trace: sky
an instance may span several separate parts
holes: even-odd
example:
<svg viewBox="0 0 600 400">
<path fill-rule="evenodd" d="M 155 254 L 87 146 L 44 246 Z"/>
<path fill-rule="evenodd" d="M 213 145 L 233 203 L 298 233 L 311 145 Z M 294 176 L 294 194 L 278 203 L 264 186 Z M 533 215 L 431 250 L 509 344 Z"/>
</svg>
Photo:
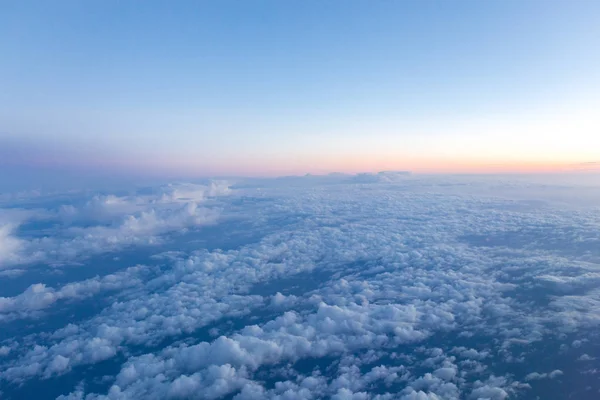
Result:
<svg viewBox="0 0 600 400">
<path fill-rule="evenodd" d="M 42 170 L 129 174 L 139 176 L 262 176 L 313 173 L 406 170 L 418 172 L 535 172 L 596 169 L 600 158 L 600 67 L 600 2 L 590 0 L 462 1 L 201 1 L 87 2 L 8 1 L 0 3 L 0 167 L 15 176 L 36 175 Z"/>
</svg>

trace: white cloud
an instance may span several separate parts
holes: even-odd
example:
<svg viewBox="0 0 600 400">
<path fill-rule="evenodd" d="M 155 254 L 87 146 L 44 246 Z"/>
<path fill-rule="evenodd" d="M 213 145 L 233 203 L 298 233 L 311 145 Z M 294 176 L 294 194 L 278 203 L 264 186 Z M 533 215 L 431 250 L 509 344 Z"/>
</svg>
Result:
<svg viewBox="0 0 600 400">
<path fill-rule="evenodd" d="M 8 346 L 1 346 L 0 349 L 0 357 L 3 357 L 9 355 L 10 351 L 11 353 L 11 348 Z"/>
<path fill-rule="evenodd" d="M 525 380 L 528 381 L 546 379 L 554 379 L 564 374 L 561 370 L 554 370 L 548 373 L 544 373 L 532 372 L 525 376 Z"/>
<path fill-rule="evenodd" d="M 23 248 L 23 241 L 13 236 L 14 226 L 6 224 L 4 225 L 0 225 L 0 268 L 6 265 L 11 265 L 17 263 L 21 257 L 20 254 Z"/>
<path fill-rule="evenodd" d="M 12 338 L 11 350 L 0 363 L 0 380 L 23 384 L 92 367 L 100 361 L 125 359 L 107 392 L 87 394 L 85 387 L 69 388 L 74 399 L 187 398 L 202 393 L 205 398 L 268 399 L 354 398 L 377 399 L 506 399 L 518 393 L 537 390 L 517 381 L 559 377 L 557 371 L 519 376 L 494 377 L 495 367 L 526 361 L 541 341 L 550 346 L 564 333 L 581 334 L 580 329 L 599 326 L 594 256 L 568 252 L 568 246 L 588 243 L 597 226 L 592 212 L 536 207 L 497 197 L 500 188 L 516 186 L 525 192 L 523 184 L 443 179 L 410 177 L 367 185 L 351 183 L 338 177 L 335 185 L 309 176 L 305 188 L 286 179 L 265 185 L 250 182 L 239 196 L 214 205 L 211 196 L 224 193 L 220 187 L 199 189 L 185 185 L 163 188 L 150 195 L 94 199 L 87 208 L 104 210 L 105 225 L 79 226 L 74 216 L 60 240 L 48 242 L 45 251 L 100 251 L 113 243 L 141 244 L 167 233 L 207 223 L 214 208 L 222 209 L 224 218 L 238 217 L 262 235 L 227 249 L 188 251 L 174 245 L 157 260 L 157 273 L 148 273 L 150 267 L 139 267 L 55 287 L 38 282 L 19 295 L 0 299 L 0 312 L 8 320 L 32 316 L 44 318 L 43 311 L 88 297 L 111 294 L 111 304 L 98 313 L 52 331 Z M 562 241 L 564 247 L 547 246 Z"/>
<path fill-rule="evenodd" d="M 27 210 L 20 212 L 20 218 L 14 217 L 15 212 L 0 214 L 13 215 L 11 224 L 2 224 L 0 218 L 0 269 L 12 266 L 41 262 L 58 264 L 70 261 L 83 256 L 115 250 L 132 245 L 149 245 L 161 242 L 162 235 L 216 222 L 220 211 L 214 207 L 204 207 L 204 203 L 217 196 L 227 195 L 231 192 L 227 182 L 217 181 L 207 185 L 185 184 L 174 184 L 159 188 L 151 195 L 118 196 L 112 195 L 96 195 L 81 206 L 69 204 L 62 205 L 56 210 Z M 43 218 L 59 225 L 58 234 L 26 239 L 14 236 L 14 229 L 27 219 Z"/>
<path fill-rule="evenodd" d="M 22 293 L 14 297 L 0 297 L 0 321 L 7 321 L 20 318 L 25 318 L 35 316 L 36 312 L 47 308 L 51 306 L 56 302 L 60 300 L 84 299 L 95 295 L 103 291 L 118 290 L 137 285 L 141 281 L 135 276 L 148 268 L 141 266 L 135 266 L 114 274 L 107 275 L 101 278 L 97 277 L 83 281 L 68 283 L 57 290 L 40 283 L 31 285 Z"/>
<path fill-rule="evenodd" d="M 581 361 L 591 361 L 596 360 L 596 358 L 584 353 L 584 354 L 579 357 L 578 360 Z"/>
</svg>

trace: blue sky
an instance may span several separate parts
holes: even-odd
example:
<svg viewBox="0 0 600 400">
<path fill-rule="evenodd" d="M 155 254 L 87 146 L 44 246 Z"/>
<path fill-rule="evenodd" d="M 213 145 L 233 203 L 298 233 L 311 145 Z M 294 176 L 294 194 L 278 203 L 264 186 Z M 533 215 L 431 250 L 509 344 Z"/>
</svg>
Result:
<svg viewBox="0 0 600 400">
<path fill-rule="evenodd" d="M 0 157 L 7 163 L 29 167 L 56 166 L 189 175 L 267 175 L 291 173 L 401 169 L 436 171 L 536 170 L 599 160 L 598 117 L 600 78 L 598 40 L 600 33 L 600 4 L 594 1 L 368 1 L 130 2 L 6 2 L 0 5 L 0 49 L 4 61 L 0 64 Z"/>
</svg>

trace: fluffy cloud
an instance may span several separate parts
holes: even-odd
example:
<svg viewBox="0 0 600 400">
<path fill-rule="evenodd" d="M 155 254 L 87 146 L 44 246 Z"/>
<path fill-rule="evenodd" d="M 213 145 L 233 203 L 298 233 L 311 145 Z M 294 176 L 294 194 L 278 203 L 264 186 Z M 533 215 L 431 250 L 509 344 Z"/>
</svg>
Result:
<svg viewBox="0 0 600 400">
<path fill-rule="evenodd" d="M 238 183 L 239 195 L 217 201 L 210 197 L 227 193 L 227 188 L 177 184 L 134 196 L 96 197 L 82 204 L 63 227 L 64 238 L 47 245 L 56 250 L 82 240 L 107 248 L 107 238 L 132 245 L 147 243 L 139 238 L 155 237 L 208 222 L 207 213 L 222 209 L 222 221 L 235 221 L 218 235 L 246 238 L 225 248 L 189 250 L 164 241 L 166 252 L 152 259 L 157 265 L 132 267 L 102 276 L 53 286 L 35 283 L 18 295 L 0 299 L 0 310 L 7 324 L 18 318 L 46 318 L 46 314 L 93 296 L 110 299 L 98 313 L 22 337 L 8 337 L 6 356 L 0 360 L 0 379 L 18 394 L 18 385 L 50 381 L 61 375 L 90 371 L 100 362 L 116 364 L 106 377 L 105 387 L 83 385 L 63 390 L 64 399 L 196 398 L 275 399 L 503 399 L 522 394 L 539 394 L 538 379 L 557 378 L 560 371 L 537 373 L 511 368 L 536 358 L 536 351 L 558 350 L 567 335 L 583 340 L 586 330 L 598 326 L 595 252 L 572 252 L 593 243 L 599 220 L 589 209 L 535 208 L 528 202 L 497 197 L 502 188 L 518 188 L 520 197 L 529 189 L 521 182 L 407 177 L 394 175 L 394 179 L 378 179 L 365 186 L 363 177 L 314 177 Z M 94 226 L 81 224 L 95 213 L 87 210 L 102 210 Z M 79 244 L 77 249 L 95 249 Z"/>
<path fill-rule="evenodd" d="M 13 234 L 14 227 L 10 225 L 6 224 L 4 225 L 0 225 L 0 269 L 4 265 L 8 265 L 13 264 L 18 262 L 20 258 L 20 253 L 23 247 L 23 241 L 15 237 Z"/>
<path fill-rule="evenodd" d="M 211 199 L 230 194 L 229 184 L 223 181 L 215 181 L 207 185 L 187 184 L 173 184 L 152 190 L 152 194 L 126 196 L 106 195 L 95 195 L 81 205 L 64 204 L 55 209 L 32 209 L 22 211 L 25 216 L 10 224 L 3 224 L 0 217 L 0 269 L 16 265 L 38 262 L 65 263 L 92 254 L 118 250 L 126 246 L 155 244 L 161 242 L 161 236 L 176 231 L 213 223 L 218 219 L 219 208 L 202 206 Z M 14 236 L 14 230 L 20 223 L 41 220 L 58 225 L 61 229 L 55 234 L 25 239 Z"/>
<path fill-rule="evenodd" d="M 0 297 L 0 322 L 5 322 L 14 319 L 32 317 L 37 315 L 36 312 L 47 308 L 51 306 L 56 302 L 62 300 L 82 299 L 90 297 L 102 292 L 118 290 L 137 285 L 141 282 L 135 277 L 147 269 L 142 266 L 129 267 L 124 271 L 102 277 L 97 277 L 83 281 L 68 283 L 57 290 L 40 283 L 31 285 L 22 293 L 13 297 Z"/>
<path fill-rule="evenodd" d="M 534 372 L 529 374 L 525 376 L 525 380 L 528 381 L 546 379 L 553 379 L 562 375 L 564 374 L 561 370 L 555 370 L 548 373 L 540 373 Z"/>
</svg>

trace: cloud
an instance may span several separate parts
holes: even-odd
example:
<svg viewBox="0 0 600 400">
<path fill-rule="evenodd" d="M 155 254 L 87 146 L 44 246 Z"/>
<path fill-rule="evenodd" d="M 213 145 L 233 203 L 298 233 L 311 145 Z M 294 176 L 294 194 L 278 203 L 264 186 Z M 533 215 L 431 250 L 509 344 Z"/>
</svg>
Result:
<svg viewBox="0 0 600 400">
<path fill-rule="evenodd" d="M 354 183 L 388 183 L 401 182 L 405 180 L 412 175 L 409 171 L 383 171 L 375 174 L 369 173 L 361 173 L 354 176 L 350 181 Z"/>
<path fill-rule="evenodd" d="M 0 269 L 39 262 L 58 264 L 68 262 L 83 256 L 113 251 L 132 245 L 153 245 L 162 241 L 162 236 L 169 233 L 214 223 L 220 214 L 218 208 L 202 206 L 213 198 L 230 194 L 228 183 L 223 181 L 215 181 L 207 185 L 187 184 L 173 184 L 153 189 L 154 193 L 149 195 L 120 196 L 112 195 L 95 195 L 82 205 L 64 204 L 56 209 L 36 210 L 29 210 L 27 216 L 19 219 L 17 223 L 0 225 Z M 58 232 L 40 237 L 26 238 L 15 237 L 14 233 L 18 225 L 37 218 L 57 224 Z"/>
<path fill-rule="evenodd" d="M 525 380 L 528 381 L 546 379 L 554 379 L 558 377 L 563 375 L 563 371 L 559 370 L 554 370 L 548 373 L 542 373 L 532 372 L 525 376 Z"/>
<path fill-rule="evenodd" d="M 164 241 L 153 265 L 133 267 L 87 279 L 74 277 L 60 286 L 34 282 L 19 295 L 1 298 L 0 311 L 9 325 L 19 318 L 50 318 L 54 310 L 65 310 L 92 295 L 107 302 L 97 313 L 8 340 L 10 350 L 0 361 L 0 378 L 8 385 L 44 384 L 62 375 L 76 376 L 82 371 L 94 371 L 100 362 L 117 364 L 102 386 L 65 388 L 65 398 L 108 399 L 160 398 L 313 399 L 319 398 L 412 399 L 506 398 L 540 394 L 538 387 L 520 382 L 556 378 L 567 366 L 559 350 L 566 333 L 584 340 L 586 329 L 599 326 L 594 254 L 569 251 L 595 235 L 597 215 L 585 207 L 574 211 L 546 204 L 542 210 L 494 195 L 507 187 L 527 188 L 523 182 L 497 180 L 405 177 L 401 180 L 360 184 L 335 176 L 336 184 L 311 177 L 297 179 L 309 189 L 282 179 L 259 186 L 256 181 L 241 183 L 238 196 L 214 197 L 229 193 L 227 188 L 178 184 L 125 195 L 95 194 L 78 203 L 67 217 L 63 209 L 55 214 L 62 222 L 56 240 L 36 248 L 59 255 L 62 249 L 105 251 L 114 237 L 116 252 L 121 244 L 139 245 L 177 231 L 182 241 Z M 224 248 L 184 248 L 185 229 L 208 223 L 207 215 L 217 210 L 220 214 L 218 235 L 228 238 L 236 234 L 261 233 Z M 555 350 L 557 372 L 497 374 Z"/>
<path fill-rule="evenodd" d="M 592 361 L 596 360 L 596 358 L 591 356 L 587 354 L 583 354 L 577 359 L 580 361 Z"/>
<path fill-rule="evenodd" d="M 8 225 L 0 225 L 0 269 L 4 265 L 9 265 L 16 264 L 21 258 L 20 253 L 24 246 L 23 241 L 13 236 L 14 226 Z"/>
<path fill-rule="evenodd" d="M 22 293 L 13 297 L 0 297 L 0 322 L 5 322 L 16 319 L 38 316 L 36 312 L 48 308 L 58 301 L 64 300 L 83 299 L 93 296 L 101 292 L 120 290 L 137 285 L 141 281 L 135 276 L 147 269 L 143 266 L 129 267 L 124 271 L 107 275 L 101 278 L 97 277 L 83 281 L 70 283 L 66 284 L 57 290 L 40 283 L 31 285 Z"/>
</svg>

